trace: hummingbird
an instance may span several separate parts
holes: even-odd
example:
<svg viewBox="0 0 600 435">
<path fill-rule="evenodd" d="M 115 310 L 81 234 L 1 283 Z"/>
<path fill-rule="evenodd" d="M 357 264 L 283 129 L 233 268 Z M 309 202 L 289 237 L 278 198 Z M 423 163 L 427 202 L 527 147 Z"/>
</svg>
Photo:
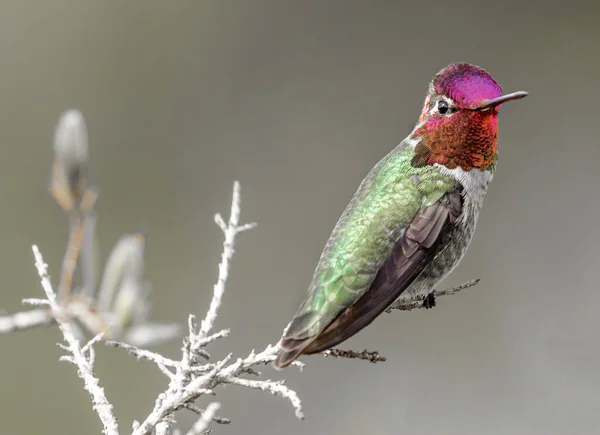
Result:
<svg viewBox="0 0 600 435">
<path fill-rule="evenodd" d="M 471 242 L 486 193 L 496 171 L 497 159 L 498 112 L 501 104 L 528 96 L 524 91 L 505 94 L 491 75 L 480 67 L 466 63 L 452 63 L 438 72 L 430 83 L 419 119 L 409 136 L 375 165 L 362 182 L 335 226 L 320 257 L 306 296 L 285 332 L 273 366 L 278 369 L 288 366 L 301 355 L 322 352 L 346 340 L 367 326 L 402 294 L 414 295 L 428 293 L 458 265 Z"/>
</svg>

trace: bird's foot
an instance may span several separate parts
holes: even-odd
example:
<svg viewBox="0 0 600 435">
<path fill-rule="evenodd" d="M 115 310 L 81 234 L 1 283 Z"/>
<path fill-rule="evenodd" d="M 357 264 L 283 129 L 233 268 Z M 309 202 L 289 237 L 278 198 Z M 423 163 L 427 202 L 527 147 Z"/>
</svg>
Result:
<svg viewBox="0 0 600 435">
<path fill-rule="evenodd" d="M 435 291 L 432 291 L 424 298 L 422 303 L 423 307 L 423 308 L 428 309 L 432 308 L 436 306 L 436 302 Z"/>
</svg>

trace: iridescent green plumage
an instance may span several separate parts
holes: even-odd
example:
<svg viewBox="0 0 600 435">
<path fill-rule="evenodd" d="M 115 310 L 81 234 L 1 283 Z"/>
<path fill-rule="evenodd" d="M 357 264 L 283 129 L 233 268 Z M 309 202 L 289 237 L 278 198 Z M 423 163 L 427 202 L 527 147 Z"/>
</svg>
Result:
<svg viewBox="0 0 600 435">
<path fill-rule="evenodd" d="M 396 240 L 422 207 L 431 205 L 456 186 L 457 180 L 444 174 L 432 166 L 417 168 L 410 165 L 413 154 L 412 147 L 401 144 L 374 167 L 362 183 L 335 227 L 323 252 L 309 288 L 307 298 L 299 309 L 289 331 L 297 331 L 293 338 L 300 339 L 316 334 L 367 290 L 384 261 L 390 256 Z"/>
<path fill-rule="evenodd" d="M 436 203 L 448 192 L 457 189 L 458 183 L 456 179 L 431 166 L 415 167 L 410 164 L 415 150 L 407 143 L 402 143 L 375 166 L 363 181 L 336 225 L 322 254 L 310 285 L 307 296 L 294 318 L 286 334 L 288 340 L 299 341 L 315 337 L 345 310 L 359 299 L 369 289 L 386 260 L 391 257 L 397 241 L 408 226 L 421 210 Z"/>
</svg>

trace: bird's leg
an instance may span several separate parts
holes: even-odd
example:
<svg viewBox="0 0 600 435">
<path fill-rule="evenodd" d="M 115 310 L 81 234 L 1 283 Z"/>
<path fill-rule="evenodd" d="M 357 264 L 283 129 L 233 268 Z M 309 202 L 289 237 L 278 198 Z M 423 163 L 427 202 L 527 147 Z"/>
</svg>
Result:
<svg viewBox="0 0 600 435">
<path fill-rule="evenodd" d="M 436 306 L 436 304 L 435 289 L 426 295 L 422 303 L 423 308 L 428 309 L 432 308 Z"/>
</svg>

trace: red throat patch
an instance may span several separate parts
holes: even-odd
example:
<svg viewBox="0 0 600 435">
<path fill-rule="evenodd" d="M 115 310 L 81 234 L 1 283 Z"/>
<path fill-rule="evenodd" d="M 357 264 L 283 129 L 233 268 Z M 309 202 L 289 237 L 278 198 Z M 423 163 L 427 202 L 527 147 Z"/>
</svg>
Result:
<svg viewBox="0 0 600 435">
<path fill-rule="evenodd" d="M 466 171 L 476 168 L 486 170 L 495 162 L 497 154 L 497 144 L 498 122 L 496 111 L 459 111 L 450 118 L 431 118 L 421 127 L 413 133 L 413 137 L 421 139 L 415 148 L 415 155 L 412 160 L 412 165 L 418 167 L 437 163 L 451 169 L 459 167 Z"/>
</svg>

